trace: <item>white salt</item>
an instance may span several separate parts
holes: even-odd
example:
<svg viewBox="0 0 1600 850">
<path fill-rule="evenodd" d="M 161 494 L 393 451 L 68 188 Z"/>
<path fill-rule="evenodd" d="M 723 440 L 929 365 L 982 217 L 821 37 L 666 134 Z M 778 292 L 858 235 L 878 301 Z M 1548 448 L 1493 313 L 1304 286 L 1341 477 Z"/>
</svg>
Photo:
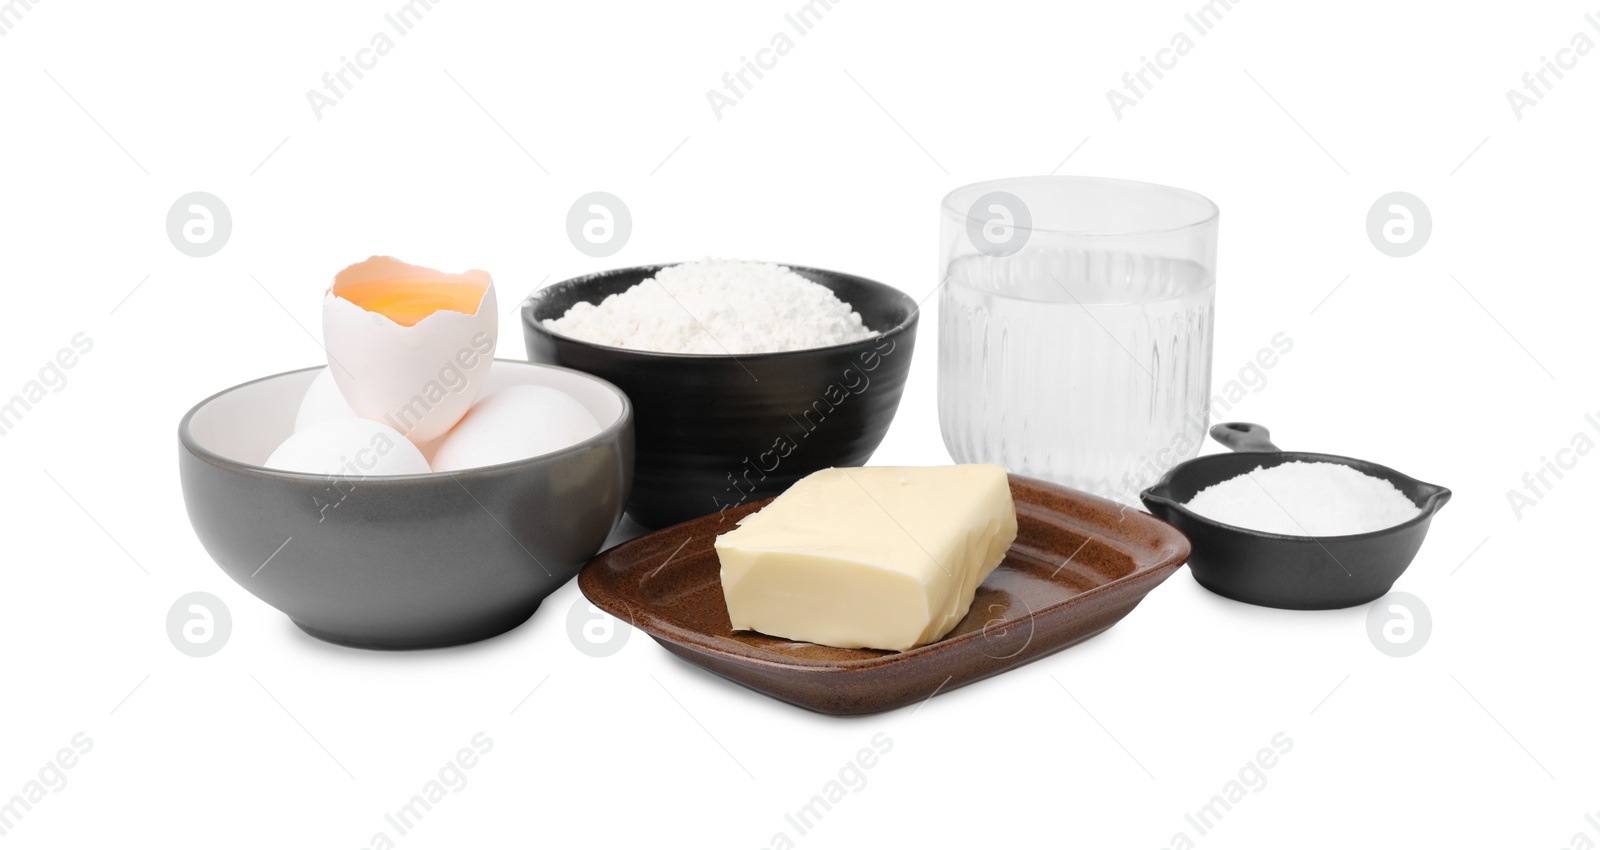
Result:
<svg viewBox="0 0 1600 850">
<path fill-rule="evenodd" d="M 623 292 L 611 295 L 597 305 L 587 302 L 576 303 L 561 318 L 544 320 L 546 329 L 596 344 L 655 352 L 734 355 L 816 348 L 864 340 L 874 336 L 856 312 L 829 289 L 785 267 L 767 263 L 707 259 L 666 268 Z"/>
<path fill-rule="evenodd" d="M 1411 519 L 1422 511 L 1391 483 L 1341 464 L 1292 462 L 1269 468 L 1259 468 L 1199 491 L 1186 505 L 1189 510 L 1216 521 L 1243 528 L 1286 535 L 1320 537 L 1356 534 L 1386 529 Z"/>
</svg>

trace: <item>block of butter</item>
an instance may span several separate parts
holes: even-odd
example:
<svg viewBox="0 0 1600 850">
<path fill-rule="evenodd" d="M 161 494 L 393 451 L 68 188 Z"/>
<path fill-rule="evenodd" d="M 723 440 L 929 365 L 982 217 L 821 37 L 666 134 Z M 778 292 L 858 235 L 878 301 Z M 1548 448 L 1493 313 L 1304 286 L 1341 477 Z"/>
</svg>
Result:
<svg viewBox="0 0 1600 850">
<path fill-rule="evenodd" d="M 936 467 L 830 468 L 808 475 L 715 542 L 726 603 L 733 629 L 750 629 L 772 636 L 844 648 L 871 648 L 902 651 L 943 638 L 967 613 L 978 585 L 998 566 L 1017 534 L 1017 520 L 1005 470 L 1001 466 L 973 464 Z"/>
</svg>

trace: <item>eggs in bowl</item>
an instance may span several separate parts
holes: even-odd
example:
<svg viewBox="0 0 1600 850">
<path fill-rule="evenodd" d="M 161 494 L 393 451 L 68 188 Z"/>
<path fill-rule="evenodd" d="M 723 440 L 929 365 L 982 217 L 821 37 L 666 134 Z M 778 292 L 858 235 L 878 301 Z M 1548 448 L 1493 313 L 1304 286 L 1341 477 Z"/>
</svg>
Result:
<svg viewBox="0 0 1600 850">
<path fill-rule="evenodd" d="M 315 367 L 263 378 L 225 390 L 196 405 L 179 424 L 179 476 L 190 521 L 206 551 L 239 586 L 288 615 L 302 630 L 325 640 L 360 647 L 399 649 L 453 645 L 487 638 L 517 626 L 597 552 L 622 514 L 633 471 L 633 415 L 627 397 L 606 381 L 572 370 L 517 361 L 496 360 L 483 386 L 486 394 L 517 386 L 554 388 L 576 399 L 604 425 L 599 434 L 550 453 L 472 469 L 405 475 L 364 474 L 360 469 L 373 455 L 351 455 L 352 472 L 333 475 L 269 469 L 263 461 L 292 432 L 299 402 L 322 369 Z"/>
</svg>

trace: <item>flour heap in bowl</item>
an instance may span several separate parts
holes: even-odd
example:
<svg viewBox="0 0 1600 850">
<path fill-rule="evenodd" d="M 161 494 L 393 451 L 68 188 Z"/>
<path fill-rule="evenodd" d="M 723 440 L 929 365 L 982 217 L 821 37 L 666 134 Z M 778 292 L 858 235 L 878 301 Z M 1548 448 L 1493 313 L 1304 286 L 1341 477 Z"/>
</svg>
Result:
<svg viewBox="0 0 1600 850">
<path fill-rule="evenodd" d="M 587 342 L 635 350 L 689 354 L 738 355 L 811 349 L 865 340 L 874 335 L 848 303 L 843 302 L 828 288 L 774 263 L 709 259 L 668 267 L 623 292 L 611 295 L 597 304 L 577 302 L 561 318 L 544 320 L 546 329 Z"/>
<path fill-rule="evenodd" d="M 1321 462 L 1288 462 L 1269 468 L 1261 467 L 1199 491 L 1185 506 L 1194 513 L 1233 526 L 1281 535 L 1324 537 L 1366 533 L 1396 526 L 1417 516 L 1422 510 L 1388 481 L 1341 464 Z"/>
</svg>

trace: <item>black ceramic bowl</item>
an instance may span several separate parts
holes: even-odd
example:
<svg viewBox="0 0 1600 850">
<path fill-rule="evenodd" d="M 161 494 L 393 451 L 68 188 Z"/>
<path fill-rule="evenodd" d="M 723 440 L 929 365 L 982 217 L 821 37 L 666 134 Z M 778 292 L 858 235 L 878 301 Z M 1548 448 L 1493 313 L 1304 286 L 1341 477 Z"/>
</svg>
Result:
<svg viewBox="0 0 1600 850">
<path fill-rule="evenodd" d="M 259 465 L 291 431 L 299 403 L 319 368 L 283 373 L 227 389 L 196 405 L 179 423 L 179 463 L 183 493 L 191 523 L 208 554 L 242 587 L 287 615 L 305 632 L 335 643 L 371 648 L 402 649 L 453 645 L 491 637 L 525 622 L 548 594 L 566 582 L 597 552 L 621 515 L 633 466 L 633 419 L 629 401 L 616 387 L 585 374 L 517 361 L 497 361 L 482 392 L 522 383 L 554 387 L 572 395 L 606 425 L 600 434 L 566 449 L 532 458 L 458 472 L 345 478 L 268 469 Z"/>
<path fill-rule="evenodd" d="M 1206 588 L 1225 597 L 1262 606 L 1302 610 L 1343 608 L 1371 602 L 1387 593 L 1418 552 L 1434 514 L 1452 497 L 1447 488 L 1418 481 L 1385 466 L 1341 456 L 1301 452 L 1283 452 L 1271 443 L 1268 429 L 1251 423 L 1226 423 L 1213 426 L 1211 435 L 1234 452 L 1196 458 L 1176 465 L 1156 484 L 1140 494 L 1148 511 L 1178 528 L 1191 540 L 1190 572 Z M 1422 510 L 1416 517 L 1393 527 L 1367 533 L 1316 538 L 1268 533 L 1229 525 L 1196 514 L 1184 506 L 1198 491 L 1251 471 L 1297 461 L 1341 464 L 1390 482 Z"/>
<path fill-rule="evenodd" d="M 822 468 L 864 465 L 883 438 L 898 406 L 911 363 L 918 312 L 914 299 L 885 284 L 838 272 L 790 266 L 797 273 L 828 288 L 860 314 L 865 325 L 878 335 L 863 342 L 796 351 L 735 356 L 644 352 L 589 343 L 552 332 L 542 322 L 563 316 L 578 301 L 595 303 L 644 281 L 665 266 L 653 265 L 609 271 L 556 283 L 537 292 L 521 308 L 529 360 L 572 368 L 604 378 L 622 388 L 634 405 L 637 422 L 637 463 L 628 512 L 644 526 L 661 527 L 777 494 L 801 477 Z"/>
</svg>

